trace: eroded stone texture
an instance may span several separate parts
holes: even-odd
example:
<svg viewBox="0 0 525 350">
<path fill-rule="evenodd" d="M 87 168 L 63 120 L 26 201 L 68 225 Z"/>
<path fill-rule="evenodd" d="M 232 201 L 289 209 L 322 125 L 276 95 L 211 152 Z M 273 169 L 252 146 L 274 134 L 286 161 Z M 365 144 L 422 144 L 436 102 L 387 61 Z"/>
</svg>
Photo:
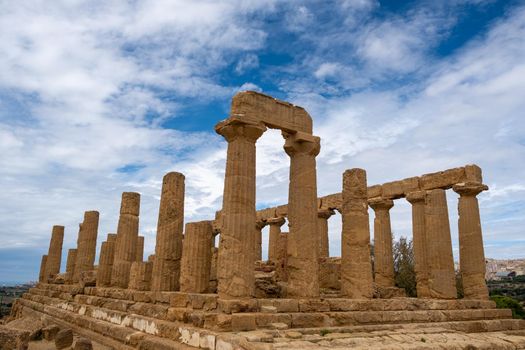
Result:
<svg viewBox="0 0 525 350">
<path fill-rule="evenodd" d="M 66 283 L 70 283 L 73 282 L 73 276 L 75 269 L 77 253 L 77 249 L 69 249 L 68 252 L 66 264 L 66 268 L 65 281 Z"/>
<path fill-rule="evenodd" d="M 415 265 L 417 296 L 421 298 L 426 298 L 430 297 L 429 282 L 429 271 L 427 259 L 427 239 L 425 227 L 425 199 L 426 195 L 425 191 L 416 191 L 408 194 L 406 198 L 408 202 L 412 204 L 412 218 L 413 240 L 413 245 Z"/>
<path fill-rule="evenodd" d="M 447 204 L 445 190 L 440 189 L 436 189 L 426 192 L 425 223 L 425 227 L 427 242 L 427 259 L 429 270 L 429 284 L 430 294 L 432 298 L 452 299 L 457 297 L 453 257 Z"/>
<path fill-rule="evenodd" d="M 289 297 L 310 297 L 314 298 L 319 296 L 318 272 L 319 274 L 318 257 L 317 202 L 316 157 L 320 150 L 320 138 L 300 132 L 292 134 L 282 132 L 286 140 L 284 147 L 285 151 L 290 157 L 290 176 L 288 210 L 289 231 L 287 243 L 287 253 L 288 287 L 287 292 Z"/>
<path fill-rule="evenodd" d="M 276 218 L 271 218 L 266 221 L 269 226 L 269 233 L 268 256 L 268 260 L 278 262 L 278 255 L 279 245 L 280 241 L 281 227 L 285 222 L 285 217 L 278 217 Z"/>
<path fill-rule="evenodd" d="M 375 213 L 374 224 L 374 280 L 377 286 L 382 287 L 394 287 L 394 274 L 391 225 L 389 212 L 395 203 L 391 200 L 380 198 L 370 199 L 369 204 Z"/>
<path fill-rule="evenodd" d="M 212 246 L 211 251 L 211 260 L 210 269 L 209 286 L 208 291 L 211 293 L 216 293 L 217 289 L 217 266 L 218 252 L 218 248 Z"/>
<path fill-rule="evenodd" d="M 483 191 L 488 190 L 488 186 L 478 183 L 469 182 L 467 183 L 460 183 L 453 186 L 453 190 L 459 194 L 458 211 L 459 217 L 458 228 L 460 251 L 460 268 L 463 286 L 464 297 L 468 299 L 488 299 L 488 290 L 485 281 L 485 276 L 486 270 L 481 225 L 477 195 Z"/>
<path fill-rule="evenodd" d="M 127 288 L 129 281 L 131 265 L 136 260 L 136 246 L 138 234 L 139 222 L 140 200 L 140 194 L 133 192 L 123 192 L 122 197 L 120 215 L 117 230 L 117 235 L 115 245 L 115 251 L 111 277 L 111 285 L 116 287 Z"/>
<path fill-rule="evenodd" d="M 43 255 L 41 261 L 39 276 L 39 282 L 45 282 L 46 270 L 47 259 L 47 255 Z"/>
<path fill-rule="evenodd" d="M 209 286 L 211 262 L 213 231 L 211 221 L 203 221 L 199 222 L 187 223 L 185 227 L 181 265 L 180 289 L 182 292 L 203 293 L 207 292 Z"/>
<path fill-rule="evenodd" d="M 152 273 L 153 263 L 150 262 L 134 261 L 131 265 L 129 281 L 129 289 L 144 291 L 150 290 L 150 288 Z"/>
<path fill-rule="evenodd" d="M 255 260 L 257 261 L 261 261 L 262 259 L 262 229 L 266 226 L 266 222 L 262 221 L 257 221 L 256 224 L 256 231 L 254 248 L 254 252 Z"/>
<path fill-rule="evenodd" d="M 216 132 L 222 135 L 228 142 L 223 205 L 221 213 L 222 220 L 218 260 L 218 292 L 221 298 L 244 297 L 253 296 L 255 291 L 253 270 L 255 259 L 253 247 L 256 233 L 255 186 L 255 142 L 266 129 L 261 123 L 244 122 L 235 116 L 219 123 L 215 128 Z"/>
<path fill-rule="evenodd" d="M 328 220 L 334 213 L 334 211 L 330 209 L 322 209 L 318 211 L 318 217 L 317 221 L 318 225 L 317 227 L 318 231 L 318 236 L 319 240 L 318 245 L 319 250 L 318 257 L 323 258 L 329 257 L 329 239 L 328 224 Z"/>
<path fill-rule="evenodd" d="M 52 281 L 56 275 L 60 272 L 61 261 L 62 249 L 64 234 L 64 226 L 55 225 L 52 229 L 52 233 L 48 252 L 47 257 L 45 279 L 47 281 Z"/>
<path fill-rule="evenodd" d="M 98 269 L 97 278 L 97 287 L 106 287 L 111 285 L 111 277 L 113 264 L 114 260 L 115 246 L 115 235 L 109 234 L 108 235 L 107 241 L 103 242 L 101 246 Z"/>
<path fill-rule="evenodd" d="M 287 252 L 288 232 L 282 232 L 279 234 L 278 247 L 276 253 L 275 261 L 276 265 L 276 276 L 278 280 L 283 281 L 288 281 L 287 266 Z"/>
<path fill-rule="evenodd" d="M 81 272 L 92 270 L 94 268 L 94 264 L 96 252 L 96 247 L 99 219 L 99 211 L 86 211 L 84 214 L 84 219 L 81 225 L 77 242 L 77 252 L 73 275 L 73 281 L 78 283 Z"/>
<path fill-rule="evenodd" d="M 136 261 L 142 262 L 143 261 L 144 249 L 144 236 L 139 236 L 137 237 L 136 256 Z"/>
<path fill-rule="evenodd" d="M 152 291 L 175 291 L 179 289 L 180 271 L 180 260 L 182 255 L 184 210 L 185 178 L 183 174 L 176 172 L 170 172 L 164 176 L 163 181 L 158 221 L 154 263 L 153 268 L 151 288 Z"/>
<path fill-rule="evenodd" d="M 355 169 L 346 170 L 343 175 L 342 210 L 342 245 L 341 268 L 341 291 L 343 295 L 352 298 L 372 298 L 373 294 L 373 283 L 370 248 L 370 238 L 368 208 L 366 172 L 362 169 L 355 168 Z"/>
</svg>

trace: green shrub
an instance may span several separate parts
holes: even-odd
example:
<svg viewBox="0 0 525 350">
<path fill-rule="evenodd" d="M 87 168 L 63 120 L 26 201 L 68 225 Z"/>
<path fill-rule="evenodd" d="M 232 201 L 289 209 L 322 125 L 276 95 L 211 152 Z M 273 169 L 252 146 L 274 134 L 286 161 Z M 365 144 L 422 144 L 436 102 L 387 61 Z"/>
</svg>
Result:
<svg viewBox="0 0 525 350">
<path fill-rule="evenodd" d="M 513 318 L 524 319 L 525 317 L 525 312 L 523 308 L 518 301 L 510 297 L 501 295 L 494 295 L 490 297 L 496 303 L 496 307 L 499 308 L 507 308 L 512 310 L 512 312 Z"/>
</svg>

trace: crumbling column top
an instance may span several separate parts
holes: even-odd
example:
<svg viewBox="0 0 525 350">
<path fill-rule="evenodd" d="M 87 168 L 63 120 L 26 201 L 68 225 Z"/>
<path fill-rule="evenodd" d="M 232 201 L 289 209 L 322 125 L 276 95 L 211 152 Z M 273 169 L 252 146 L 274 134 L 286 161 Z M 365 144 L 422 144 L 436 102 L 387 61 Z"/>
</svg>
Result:
<svg viewBox="0 0 525 350">
<path fill-rule="evenodd" d="M 300 132 L 291 133 L 282 131 L 282 134 L 285 139 L 285 143 L 284 148 L 285 152 L 290 156 L 296 155 L 298 153 L 305 153 L 313 156 L 317 156 L 320 151 L 320 137 L 309 134 L 308 133 Z"/>
<path fill-rule="evenodd" d="M 390 199 L 386 199 L 379 197 L 375 197 L 377 198 L 372 198 L 368 200 L 368 203 L 371 208 L 375 211 L 380 210 L 390 210 L 394 205 L 394 201 Z"/>
<path fill-rule="evenodd" d="M 229 143 L 240 137 L 244 137 L 249 140 L 255 142 L 266 130 L 266 128 L 262 122 L 252 119 L 241 118 L 237 116 L 232 116 L 227 119 L 220 121 L 215 127 L 215 132 L 223 136 Z"/>
<path fill-rule="evenodd" d="M 335 214 L 335 211 L 331 209 L 318 209 L 318 217 L 320 218 L 327 219 L 331 217 L 331 216 Z"/>
<path fill-rule="evenodd" d="M 270 225 L 273 225 L 282 226 L 286 221 L 284 217 L 274 217 L 276 218 L 271 218 L 266 220 L 266 223 Z"/>
<path fill-rule="evenodd" d="M 488 186 L 481 183 L 473 182 L 463 182 L 465 183 L 460 183 L 453 185 L 453 189 L 454 191 L 462 196 L 475 196 L 479 194 L 480 192 L 488 190 Z"/>
<path fill-rule="evenodd" d="M 411 192 L 406 195 L 406 199 L 409 203 L 413 204 L 419 202 L 423 202 L 425 201 L 426 191 L 413 191 L 415 192 Z"/>
</svg>

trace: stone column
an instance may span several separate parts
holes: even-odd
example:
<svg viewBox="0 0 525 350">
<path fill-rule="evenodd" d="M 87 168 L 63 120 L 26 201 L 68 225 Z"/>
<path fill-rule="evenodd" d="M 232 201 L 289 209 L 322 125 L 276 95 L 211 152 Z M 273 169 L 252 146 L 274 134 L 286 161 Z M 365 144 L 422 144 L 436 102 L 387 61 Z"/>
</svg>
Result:
<svg viewBox="0 0 525 350">
<path fill-rule="evenodd" d="M 137 290 L 142 291 L 146 291 L 150 290 L 150 285 L 151 281 L 153 262 L 134 261 L 131 266 L 130 272 L 129 285 L 129 289 Z"/>
<path fill-rule="evenodd" d="M 262 259 L 262 229 L 266 226 L 266 222 L 264 221 L 257 221 L 256 224 L 256 232 L 254 248 L 254 252 L 255 260 L 257 261 L 261 261 Z"/>
<path fill-rule="evenodd" d="M 428 242 L 425 227 L 425 197 L 426 195 L 424 191 L 416 191 L 407 194 L 406 199 L 412 206 L 413 245 L 415 265 L 416 280 L 417 296 L 420 298 L 430 298 L 429 281 L 429 271 L 427 259 L 427 246 Z"/>
<path fill-rule="evenodd" d="M 103 242 L 101 246 L 98 269 L 97 274 L 97 287 L 107 287 L 111 285 L 111 277 L 114 258 L 115 250 L 115 235 L 111 234 L 108 234 L 107 241 Z"/>
<path fill-rule="evenodd" d="M 64 226 L 53 225 L 51 238 L 47 257 L 45 278 L 45 282 L 47 283 L 51 282 L 56 275 L 60 272 L 61 261 L 62 249 L 64 234 Z"/>
<path fill-rule="evenodd" d="M 318 259 L 317 200 L 316 165 L 316 157 L 320 150 L 320 138 L 315 136 L 299 132 L 292 134 L 282 132 L 285 139 L 284 149 L 290 157 L 290 176 L 288 210 L 289 231 L 287 243 L 287 254 L 288 288 L 287 293 L 289 297 L 298 297 L 315 298 L 319 296 L 319 287 L 318 278 L 319 266 Z"/>
<path fill-rule="evenodd" d="M 117 230 L 117 235 L 115 245 L 115 251 L 114 260 L 111 277 L 111 285 L 115 287 L 126 288 L 128 287 L 131 265 L 136 259 L 136 248 L 139 224 L 140 198 L 140 194 L 132 192 L 124 192 L 122 195 L 120 214 Z"/>
<path fill-rule="evenodd" d="M 392 245 L 392 234 L 389 210 L 393 207 L 394 204 L 392 200 L 380 198 L 375 198 L 369 201 L 370 207 L 375 211 L 374 226 L 374 280 L 376 284 L 381 287 L 394 287 L 394 269 Z"/>
<path fill-rule="evenodd" d="M 280 232 L 279 237 L 277 245 L 275 263 L 276 261 L 276 272 L 277 280 L 282 281 L 288 281 L 287 266 L 287 250 L 288 232 Z"/>
<path fill-rule="evenodd" d="M 268 256 L 268 260 L 276 262 L 278 261 L 278 253 L 279 245 L 280 241 L 281 227 L 285 222 L 284 217 L 279 217 L 275 218 L 267 219 L 267 223 L 269 226 L 269 233 Z"/>
<path fill-rule="evenodd" d="M 73 276 L 75 269 L 77 254 L 77 249 L 70 249 L 69 248 L 67 257 L 66 268 L 65 283 L 69 283 L 68 284 L 73 282 Z"/>
<path fill-rule="evenodd" d="M 39 282 L 43 283 L 47 282 L 45 279 L 47 259 L 48 256 L 47 255 L 43 255 L 41 261 L 39 276 Z"/>
<path fill-rule="evenodd" d="M 253 247 L 256 233 L 255 183 L 256 153 L 255 142 L 266 129 L 261 123 L 243 121 L 236 117 L 231 117 L 215 126 L 216 132 L 224 136 L 228 143 L 223 203 L 221 214 L 222 220 L 218 258 L 218 293 L 221 298 L 254 297 L 255 288 L 254 269 L 255 259 Z"/>
<path fill-rule="evenodd" d="M 330 209 L 319 209 L 318 212 L 318 236 L 319 240 L 318 244 L 319 250 L 319 258 L 329 257 L 329 243 L 328 220 L 333 214 L 334 216 L 334 211 Z"/>
<path fill-rule="evenodd" d="M 488 290 L 485 281 L 485 277 L 486 269 L 480 217 L 478 201 L 476 196 L 483 191 L 488 190 L 487 186 L 482 184 L 469 182 L 470 183 L 460 183 L 453 186 L 453 190 L 460 195 L 458 206 L 459 219 L 458 223 L 458 227 L 460 251 L 460 268 L 463 286 L 464 297 L 468 299 L 488 299 Z"/>
<path fill-rule="evenodd" d="M 454 265 L 448 213 L 445 190 L 441 189 L 436 189 L 427 192 L 426 196 L 425 219 L 425 227 L 427 242 L 427 260 L 429 268 L 429 286 L 431 298 L 452 299 L 457 298 L 457 293 L 455 279 Z"/>
<path fill-rule="evenodd" d="M 213 238 L 213 231 L 211 221 L 200 221 L 202 222 L 187 223 L 185 227 L 181 265 L 181 269 L 180 290 L 183 292 L 198 293 L 204 293 L 208 291 L 212 256 Z"/>
<path fill-rule="evenodd" d="M 176 172 L 171 172 L 164 175 L 162 188 L 157 229 L 155 252 L 155 258 L 153 263 L 153 267 L 151 287 L 151 291 L 175 291 L 179 290 L 180 271 L 180 261 L 182 253 L 183 228 L 184 214 L 185 178 L 183 174 Z"/>
<path fill-rule="evenodd" d="M 344 171 L 343 178 L 342 205 L 341 211 L 342 217 L 342 245 L 341 268 L 341 289 L 342 295 L 351 298 L 373 298 L 373 281 L 371 261 L 368 205 L 366 172 L 362 169 L 356 168 Z"/>
<path fill-rule="evenodd" d="M 74 266 L 73 281 L 78 283 L 81 272 L 92 270 L 94 269 L 94 264 L 96 252 L 96 248 L 99 219 L 99 211 L 86 211 L 84 214 L 84 219 L 81 225 L 77 242 L 77 248 L 76 261 Z"/>
<path fill-rule="evenodd" d="M 143 261 L 144 249 L 144 236 L 138 236 L 137 238 L 136 257 L 136 261 L 142 262 Z"/>
</svg>

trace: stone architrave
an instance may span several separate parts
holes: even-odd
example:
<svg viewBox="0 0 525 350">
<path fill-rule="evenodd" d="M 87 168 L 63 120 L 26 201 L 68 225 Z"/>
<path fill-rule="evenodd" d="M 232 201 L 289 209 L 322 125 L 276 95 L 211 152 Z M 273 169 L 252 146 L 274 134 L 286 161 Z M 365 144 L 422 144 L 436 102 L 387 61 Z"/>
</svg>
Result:
<svg viewBox="0 0 525 350">
<path fill-rule="evenodd" d="M 262 229 L 268 224 L 264 221 L 257 221 L 256 224 L 256 232 L 254 248 L 254 252 L 255 260 L 258 261 L 262 260 Z"/>
<path fill-rule="evenodd" d="M 48 252 L 47 256 L 45 279 L 46 283 L 52 281 L 56 275 L 60 272 L 61 261 L 63 240 L 64 236 L 64 226 L 55 225 L 52 229 L 52 233 Z"/>
<path fill-rule="evenodd" d="M 416 281 L 417 297 L 422 298 L 427 298 L 431 297 L 429 286 L 429 271 L 427 259 L 428 244 L 425 226 L 425 199 L 426 195 L 425 191 L 415 191 L 407 194 L 406 199 L 412 206 L 412 219 L 413 241 L 413 245 L 415 265 Z"/>
<path fill-rule="evenodd" d="M 99 220 L 99 211 L 86 211 L 84 214 L 84 219 L 81 225 L 77 242 L 77 246 L 76 261 L 74 266 L 73 279 L 74 282 L 78 282 L 82 272 L 93 270 L 96 253 L 96 247 L 98 230 Z"/>
<path fill-rule="evenodd" d="M 319 258 L 329 257 L 329 239 L 328 224 L 328 220 L 333 214 L 334 216 L 334 211 L 330 209 L 320 209 L 318 212 L 318 220 L 317 218 L 318 226 L 318 233 L 319 241 L 318 245 L 319 249 Z"/>
<path fill-rule="evenodd" d="M 223 200 L 223 205 L 221 213 L 221 229 L 218 259 L 218 294 L 222 298 L 252 297 L 255 293 L 254 269 L 255 259 L 253 247 L 257 230 L 256 225 L 255 190 L 256 151 L 255 142 L 264 132 L 266 128 L 262 123 L 244 121 L 237 117 L 232 117 L 219 123 L 215 128 L 216 132 L 222 135 L 228 143 Z"/>
<path fill-rule="evenodd" d="M 298 297 L 315 298 L 319 296 L 319 287 L 318 274 L 319 270 L 318 253 L 318 235 L 317 224 L 318 218 L 316 170 L 316 158 L 320 150 L 320 138 L 306 133 L 298 132 L 292 134 L 284 132 L 285 141 L 284 149 L 290 158 L 290 176 L 288 210 L 289 232 L 287 242 L 287 262 L 288 282 L 287 293 L 289 297 Z"/>
<path fill-rule="evenodd" d="M 429 268 L 429 282 L 430 296 L 433 298 L 448 299 L 453 299 L 457 297 L 455 274 L 448 211 L 445 190 L 439 189 L 436 189 L 426 192 L 425 207 L 425 227 L 427 242 L 427 260 Z"/>
<path fill-rule="evenodd" d="M 143 261 L 144 249 L 144 236 L 139 236 L 137 237 L 136 256 L 136 261 L 142 262 Z"/>
<path fill-rule="evenodd" d="M 146 291 L 150 290 L 150 285 L 151 281 L 153 262 L 134 261 L 131 265 L 129 283 L 129 289 L 142 291 Z"/>
<path fill-rule="evenodd" d="M 374 224 L 374 280 L 376 284 L 381 287 L 394 287 L 394 269 L 392 243 L 392 236 L 390 216 L 389 212 L 394 204 L 392 200 L 380 198 L 375 198 L 368 201 L 375 213 Z"/>
<path fill-rule="evenodd" d="M 39 276 L 39 282 L 44 283 L 42 282 L 47 282 L 45 279 L 47 259 L 47 255 L 43 255 L 41 261 Z"/>
<path fill-rule="evenodd" d="M 176 172 L 169 172 L 163 177 L 163 181 L 159 211 L 155 251 L 155 258 L 153 262 L 153 268 L 151 286 L 151 291 L 175 291 L 179 290 L 180 268 L 183 240 L 184 205 L 185 189 L 185 178 L 183 174 Z"/>
<path fill-rule="evenodd" d="M 136 259 L 136 248 L 139 226 L 140 194 L 133 192 L 124 192 L 122 195 L 120 214 L 117 230 L 117 235 L 115 245 L 114 261 L 112 266 L 111 285 L 115 287 L 126 288 L 128 287 L 131 265 Z"/>
<path fill-rule="evenodd" d="M 107 287 L 111 285 L 111 277 L 114 258 L 115 250 L 115 243 L 116 235 L 112 234 L 108 234 L 107 240 L 101 244 L 101 248 L 97 273 L 97 281 L 96 283 L 97 287 Z"/>
<path fill-rule="evenodd" d="M 200 222 L 187 223 L 185 227 L 181 265 L 181 269 L 180 288 L 181 292 L 198 293 L 204 293 L 208 291 L 210 279 L 210 272 L 212 259 L 213 231 L 211 221 L 202 221 Z"/>
<path fill-rule="evenodd" d="M 76 261 L 77 255 L 77 249 L 70 249 L 69 248 L 67 257 L 66 266 L 65 283 L 69 283 L 73 282 L 73 274 L 75 270 Z"/>
<path fill-rule="evenodd" d="M 369 218 L 368 211 L 366 171 L 362 169 L 356 168 L 344 171 L 343 178 L 342 205 L 341 211 L 342 217 L 342 245 L 341 268 L 341 291 L 343 296 L 347 297 L 360 299 L 373 297 L 373 281 L 371 260 Z"/>
<path fill-rule="evenodd" d="M 480 192 L 488 190 L 487 186 L 480 183 L 467 182 L 469 183 L 460 183 L 453 186 L 453 190 L 460 195 L 458 206 L 459 219 L 458 224 L 458 228 L 460 252 L 460 270 L 463 284 L 464 298 L 469 299 L 488 299 L 488 290 L 485 281 L 486 268 L 479 208 L 477 196 Z"/>
<path fill-rule="evenodd" d="M 277 217 L 275 218 L 269 219 L 265 222 L 269 225 L 269 233 L 268 256 L 268 260 L 276 262 L 279 260 L 278 253 L 279 245 L 280 241 L 281 227 L 285 222 L 285 217 Z"/>
</svg>

